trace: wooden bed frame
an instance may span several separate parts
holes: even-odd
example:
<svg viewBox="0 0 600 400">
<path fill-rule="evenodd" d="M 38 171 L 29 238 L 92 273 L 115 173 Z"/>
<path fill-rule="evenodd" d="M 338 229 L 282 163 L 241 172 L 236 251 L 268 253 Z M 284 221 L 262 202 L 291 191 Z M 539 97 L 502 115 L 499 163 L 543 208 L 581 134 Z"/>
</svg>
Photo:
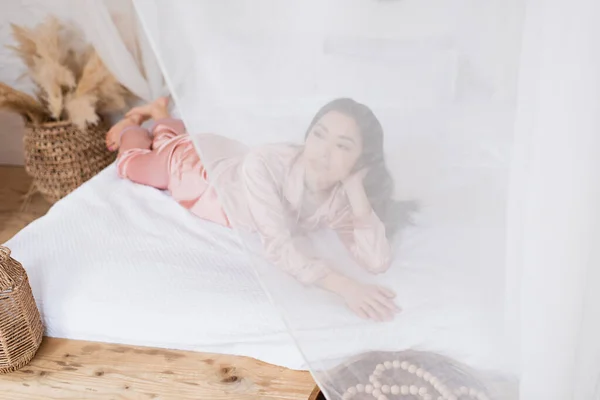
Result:
<svg viewBox="0 0 600 400">
<path fill-rule="evenodd" d="M 305 400 L 312 397 L 315 384 L 309 372 L 290 370 L 262 362 L 251 358 L 123 345 L 50 338 L 44 338 L 42 345 L 31 363 L 18 371 L 0 376 L 0 385 L 3 393 L 13 400 L 38 399 L 79 399 L 101 400 L 113 398 L 125 399 L 134 398 L 192 400 L 202 399 L 227 400 Z"/>
</svg>

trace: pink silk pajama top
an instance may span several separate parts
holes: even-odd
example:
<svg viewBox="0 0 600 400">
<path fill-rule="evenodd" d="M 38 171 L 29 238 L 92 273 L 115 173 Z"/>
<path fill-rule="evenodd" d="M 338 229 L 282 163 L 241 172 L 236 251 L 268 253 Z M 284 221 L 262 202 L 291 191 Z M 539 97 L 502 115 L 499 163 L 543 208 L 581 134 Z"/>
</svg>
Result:
<svg viewBox="0 0 600 400">
<path fill-rule="evenodd" d="M 128 167 L 133 159 L 149 152 L 159 153 L 165 161 L 168 172 L 168 183 L 166 188 L 174 199 L 197 216 L 229 227 L 257 232 L 262 240 L 266 258 L 303 283 L 311 284 L 328 274 L 332 267 L 328 262 L 314 255 L 306 240 L 305 233 L 325 227 L 335 230 L 356 261 L 364 268 L 373 273 L 383 272 L 389 268 L 391 253 L 383 224 L 373 211 L 369 217 L 356 220 L 341 184 L 335 187 L 325 202 L 308 211 L 304 208 L 304 169 L 301 162 L 303 146 L 286 144 L 272 144 L 250 149 L 237 141 L 213 134 L 201 134 L 194 138 L 202 157 L 202 161 L 182 122 L 174 118 L 157 121 L 151 131 L 153 138 L 153 150 L 135 149 L 125 151 L 119 158 L 117 165 L 120 177 L 128 177 Z"/>
</svg>

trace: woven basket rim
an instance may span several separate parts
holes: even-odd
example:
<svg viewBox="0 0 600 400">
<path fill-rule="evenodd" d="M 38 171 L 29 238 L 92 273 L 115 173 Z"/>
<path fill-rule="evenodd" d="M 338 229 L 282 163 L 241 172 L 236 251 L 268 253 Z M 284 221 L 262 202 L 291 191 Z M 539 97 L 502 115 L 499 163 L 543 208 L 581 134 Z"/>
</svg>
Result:
<svg viewBox="0 0 600 400">
<path fill-rule="evenodd" d="M 0 245 L 0 294 L 7 290 L 14 290 L 17 283 L 14 278 L 7 273 L 2 266 L 7 263 L 12 261 L 11 254 L 11 250 L 7 247 Z M 6 282 L 7 286 L 3 286 Z"/>
<path fill-rule="evenodd" d="M 72 121 L 66 120 L 64 121 L 54 121 L 38 123 L 29 123 L 26 125 L 27 127 L 42 128 L 65 127 L 71 126 L 75 126 L 75 125 Z M 93 128 L 97 127 L 103 123 L 100 121 L 94 125 L 90 125 L 85 128 L 87 129 Z"/>
<path fill-rule="evenodd" d="M 11 251 L 10 248 L 6 247 L 7 246 L 0 245 L 0 260 L 6 260 L 10 259 L 11 255 Z"/>
</svg>

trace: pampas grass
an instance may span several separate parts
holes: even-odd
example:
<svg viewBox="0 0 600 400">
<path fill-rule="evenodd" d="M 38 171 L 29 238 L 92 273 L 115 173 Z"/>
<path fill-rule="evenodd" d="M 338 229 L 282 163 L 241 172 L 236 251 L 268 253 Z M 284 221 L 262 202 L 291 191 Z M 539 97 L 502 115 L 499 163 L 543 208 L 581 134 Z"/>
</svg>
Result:
<svg viewBox="0 0 600 400">
<path fill-rule="evenodd" d="M 47 121 L 48 119 L 47 111 L 39 101 L 25 93 L 11 87 L 0 82 L 0 108 L 6 108 L 22 115 L 28 123 L 32 123 L 39 124 Z"/>
<path fill-rule="evenodd" d="M 108 70 L 97 53 L 92 50 L 83 69 L 80 79 L 74 92 L 68 95 L 66 103 L 66 111 L 72 121 L 77 125 L 90 124 L 94 124 L 98 122 L 98 117 L 96 110 L 100 113 L 110 113 L 120 111 L 126 108 L 130 99 L 130 94 L 116 79 Z"/>
<path fill-rule="evenodd" d="M 90 124 L 96 124 L 99 118 L 96 112 L 96 107 L 98 100 L 98 89 L 109 74 L 108 71 L 102 62 L 98 54 L 94 50 L 91 54 L 83 68 L 80 79 L 74 92 L 68 95 L 66 103 L 66 111 L 72 122 L 79 126 Z"/>
<path fill-rule="evenodd" d="M 58 20 L 54 17 L 49 17 L 45 22 L 33 29 L 29 29 L 12 24 L 13 37 L 17 42 L 18 46 L 10 46 L 22 60 L 28 68 L 30 77 L 40 89 L 40 99 L 47 107 L 52 118 L 56 120 L 60 119 L 63 108 L 63 90 L 72 89 L 75 85 L 75 77 L 73 72 L 65 65 L 66 57 L 68 53 L 68 45 L 62 36 L 63 30 Z"/>
<path fill-rule="evenodd" d="M 99 115 L 97 114 L 95 106 L 97 102 L 97 97 L 92 94 L 87 94 L 76 97 L 68 93 L 66 100 L 65 110 L 71 122 L 81 128 L 90 125 L 94 125 L 98 123 L 100 119 Z"/>
<path fill-rule="evenodd" d="M 34 64 L 34 57 L 37 51 L 37 46 L 34 39 L 33 39 L 30 31 L 17 25 L 11 24 L 12 31 L 13 37 L 17 43 L 17 46 L 6 46 L 17 54 L 28 68 L 33 68 Z"/>
<path fill-rule="evenodd" d="M 17 45 L 9 46 L 27 67 L 27 76 L 35 83 L 37 100 L 30 97 L 26 107 L 16 101 L 15 92 L 3 100 L 0 106 L 19 112 L 31 123 L 37 123 L 49 120 L 54 121 L 69 121 L 83 129 L 90 125 L 96 125 L 103 114 L 121 111 L 127 108 L 133 96 L 108 70 L 95 50 L 90 47 L 81 51 L 74 50 L 74 43 L 77 39 L 77 34 L 67 29 L 54 17 L 49 17 L 46 21 L 32 29 L 12 24 L 12 33 Z M 33 111 L 31 100 L 36 101 L 38 107 Z M 24 100 L 21 92 L 19 99 Z M 42 108 L 44 114 L 39 114 Z"/>
</svg>

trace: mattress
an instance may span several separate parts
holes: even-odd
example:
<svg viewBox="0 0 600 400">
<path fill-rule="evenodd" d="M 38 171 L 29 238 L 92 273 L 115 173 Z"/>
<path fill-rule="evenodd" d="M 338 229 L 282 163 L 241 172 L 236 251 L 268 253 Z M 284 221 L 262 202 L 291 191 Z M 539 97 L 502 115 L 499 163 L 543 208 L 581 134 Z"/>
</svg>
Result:
<svg viewBox="0 0 600 400">
<path fill-rule="evenodd" d="M 34 295 L 46 326 L 46 335 L 55 337 L 249 356 L 279 365 L 301 369 L 303 362 L 281 319 L 264 293 L 235 235 L 226 228 L 195 218 L 171 199 L 167 193 L 118 178 L 113 164 L 53 206 L 45 216 L 36 220 L 7 242 L 14 258 L 19 260 L 27 271 Z"/>
<path fill-rule="evenodd" d="M 26 269 L 49 336 L 56 337 L 247 356 L 292 369 L 323 365 L 325 360 L 339 360 L 358 352 L 379 349 L 399 350 L 410 348 L 440 352 L 478 368 L 510 372 L 512 367 L 502 344 L 502 272 L 498 269 L 503 253 L 502 230 L 490 229 L 496 216 L 489 209 L 468 218 L 442 210 L 439 205 L 423 204 L 413 226 L 407 227 L 394 243 L 395 259 L 389 273 L 364 279 L 394 288 L 403 311 L 393 322 L 377 324 L 363 321 L 351 314 L 338 299 L 320 289 L 304 287 L 279 271 L 258 275 L 236 233 L 219 225 L 198 219 L 171 199 L 166 192 L 117 178 L 116 167 L 112 165 L 53 206 L 46 215 L 30 224 L 6 244 Z M 333 243 L 330 232 L 316 233 L 323 252 L 341 252 Z M 460 199 L 444 198 L 444 207 L 456 207 Z M 349 260 L 346 274 L 359 276 Z M 473 210 L 472 203 L 457 206 Z"/>
</svg>

